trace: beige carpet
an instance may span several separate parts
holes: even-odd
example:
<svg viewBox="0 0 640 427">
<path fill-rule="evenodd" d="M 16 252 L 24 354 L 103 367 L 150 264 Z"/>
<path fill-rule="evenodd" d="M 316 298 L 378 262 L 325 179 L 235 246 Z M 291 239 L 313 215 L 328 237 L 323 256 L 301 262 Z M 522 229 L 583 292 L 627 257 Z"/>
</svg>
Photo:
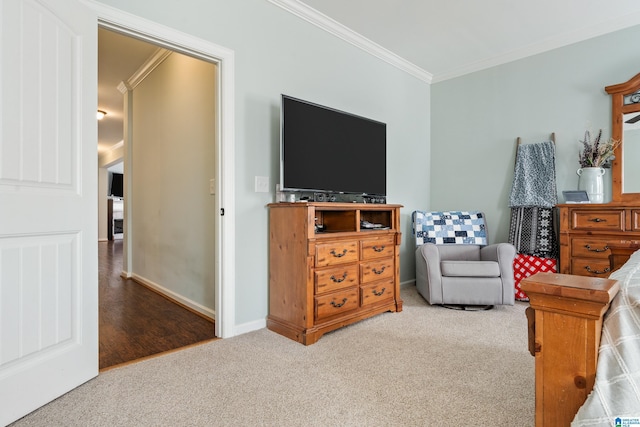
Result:
<svg viewBox="0 0 640 427">
<path fill-rule="evenodd" d="M 418 295 L 414 287 L 402 288 L 404 312 L 386 313 L 325 335 L 316 344 L 306 347 L 265 329 L 228 339 L 216 341 L 108 371 L 15 423 L 16 426 L 399 426 L 534 426 L 534 359 L 527 351 L 526 303 L 516 302 L 516 306 L 499 306 L 489 311 L 465 312 L 430 306 Z"/>
</svg>

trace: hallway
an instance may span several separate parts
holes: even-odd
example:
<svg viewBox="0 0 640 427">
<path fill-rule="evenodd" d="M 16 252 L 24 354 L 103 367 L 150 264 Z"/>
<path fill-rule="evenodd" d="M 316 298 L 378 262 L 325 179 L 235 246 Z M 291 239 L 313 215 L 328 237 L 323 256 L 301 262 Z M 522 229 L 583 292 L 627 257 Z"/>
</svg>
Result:
<svg viewBox="0 0 640 427">
<path fill-rule="evenodd" d="M 130 279 L 124 279 L 120 277 L 122 270 L 122 239 L 98 243 L 99 267 L 99 370 L 167 351 L 173 350 L 215 338 L 214 323 L 188 310 Z"/>
</svg>

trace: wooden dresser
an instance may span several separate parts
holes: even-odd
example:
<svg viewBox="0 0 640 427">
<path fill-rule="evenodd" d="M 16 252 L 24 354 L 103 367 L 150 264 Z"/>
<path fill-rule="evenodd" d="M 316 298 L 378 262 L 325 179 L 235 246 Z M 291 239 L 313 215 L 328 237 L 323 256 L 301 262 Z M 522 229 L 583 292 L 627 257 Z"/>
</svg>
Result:
<svg viewBox="0 0 640 427">
<path fill-rule="evenodd" d="M 617 241 L 609 242 L 607 245 L 611 251 L 610 262 L 611 272 L 615 271 L 623 266 L 628 260 L 632 254 L 640 249 L 640 241 L 628 241 Z"/>
<path fill-rule="evenodd" d="M 558 205 L 560 217 L 560 273 L 605 278 L 611 273 L 610 260 L 611 252 L 607 243 L 640 240 L 640 204 L 635 206 L 619 203 L 609 203 L 607 204 L 566 204 Z"/>
<path fill-rule="evenodd" d="M 402 311 L 399 282 L 399 246 L 401 242 L 400 221 L 400 205 L 339 203 L 298 203 L 270 203 L 269 288 L 269 313 L 266 324 L 269 329 L 306 345 L 313 344 L 325 333 L 386 311 Z M 375 228 L 364 228 L 362 221 L 375 224 Z"/>
</svg>

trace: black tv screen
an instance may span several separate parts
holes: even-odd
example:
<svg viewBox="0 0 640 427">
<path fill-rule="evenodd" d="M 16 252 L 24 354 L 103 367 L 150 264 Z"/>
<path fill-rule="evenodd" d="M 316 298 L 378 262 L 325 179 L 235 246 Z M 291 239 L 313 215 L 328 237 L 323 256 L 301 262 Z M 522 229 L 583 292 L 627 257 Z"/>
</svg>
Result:
<svg viewBox="0 0 640 427">
<path fill-rule="evenodd" d="M 110 195 L 118 197 L 123 197 L 123 174 L 117 173 L 112 173 L 110 191 Z"/>
<path fill-rule="evenodd" d="M 283 190 L 331 192 L 386 196 L 386 124 L 376 121 L 288 96 L 282 94 L 281 117 L 281 171 L 280 182 Z"/>
</svg>

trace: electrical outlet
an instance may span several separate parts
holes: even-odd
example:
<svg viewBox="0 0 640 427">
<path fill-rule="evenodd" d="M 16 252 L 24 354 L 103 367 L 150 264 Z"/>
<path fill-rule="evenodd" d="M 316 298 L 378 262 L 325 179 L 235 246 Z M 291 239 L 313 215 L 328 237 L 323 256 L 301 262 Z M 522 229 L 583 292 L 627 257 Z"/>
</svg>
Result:
<svg viewBox="0 0 640 427">
<path fill-rule="evenodd" d="M 255 192 L 269 192 L 269 177 L 261 176 L 255 176 Z"/>
</svg>

